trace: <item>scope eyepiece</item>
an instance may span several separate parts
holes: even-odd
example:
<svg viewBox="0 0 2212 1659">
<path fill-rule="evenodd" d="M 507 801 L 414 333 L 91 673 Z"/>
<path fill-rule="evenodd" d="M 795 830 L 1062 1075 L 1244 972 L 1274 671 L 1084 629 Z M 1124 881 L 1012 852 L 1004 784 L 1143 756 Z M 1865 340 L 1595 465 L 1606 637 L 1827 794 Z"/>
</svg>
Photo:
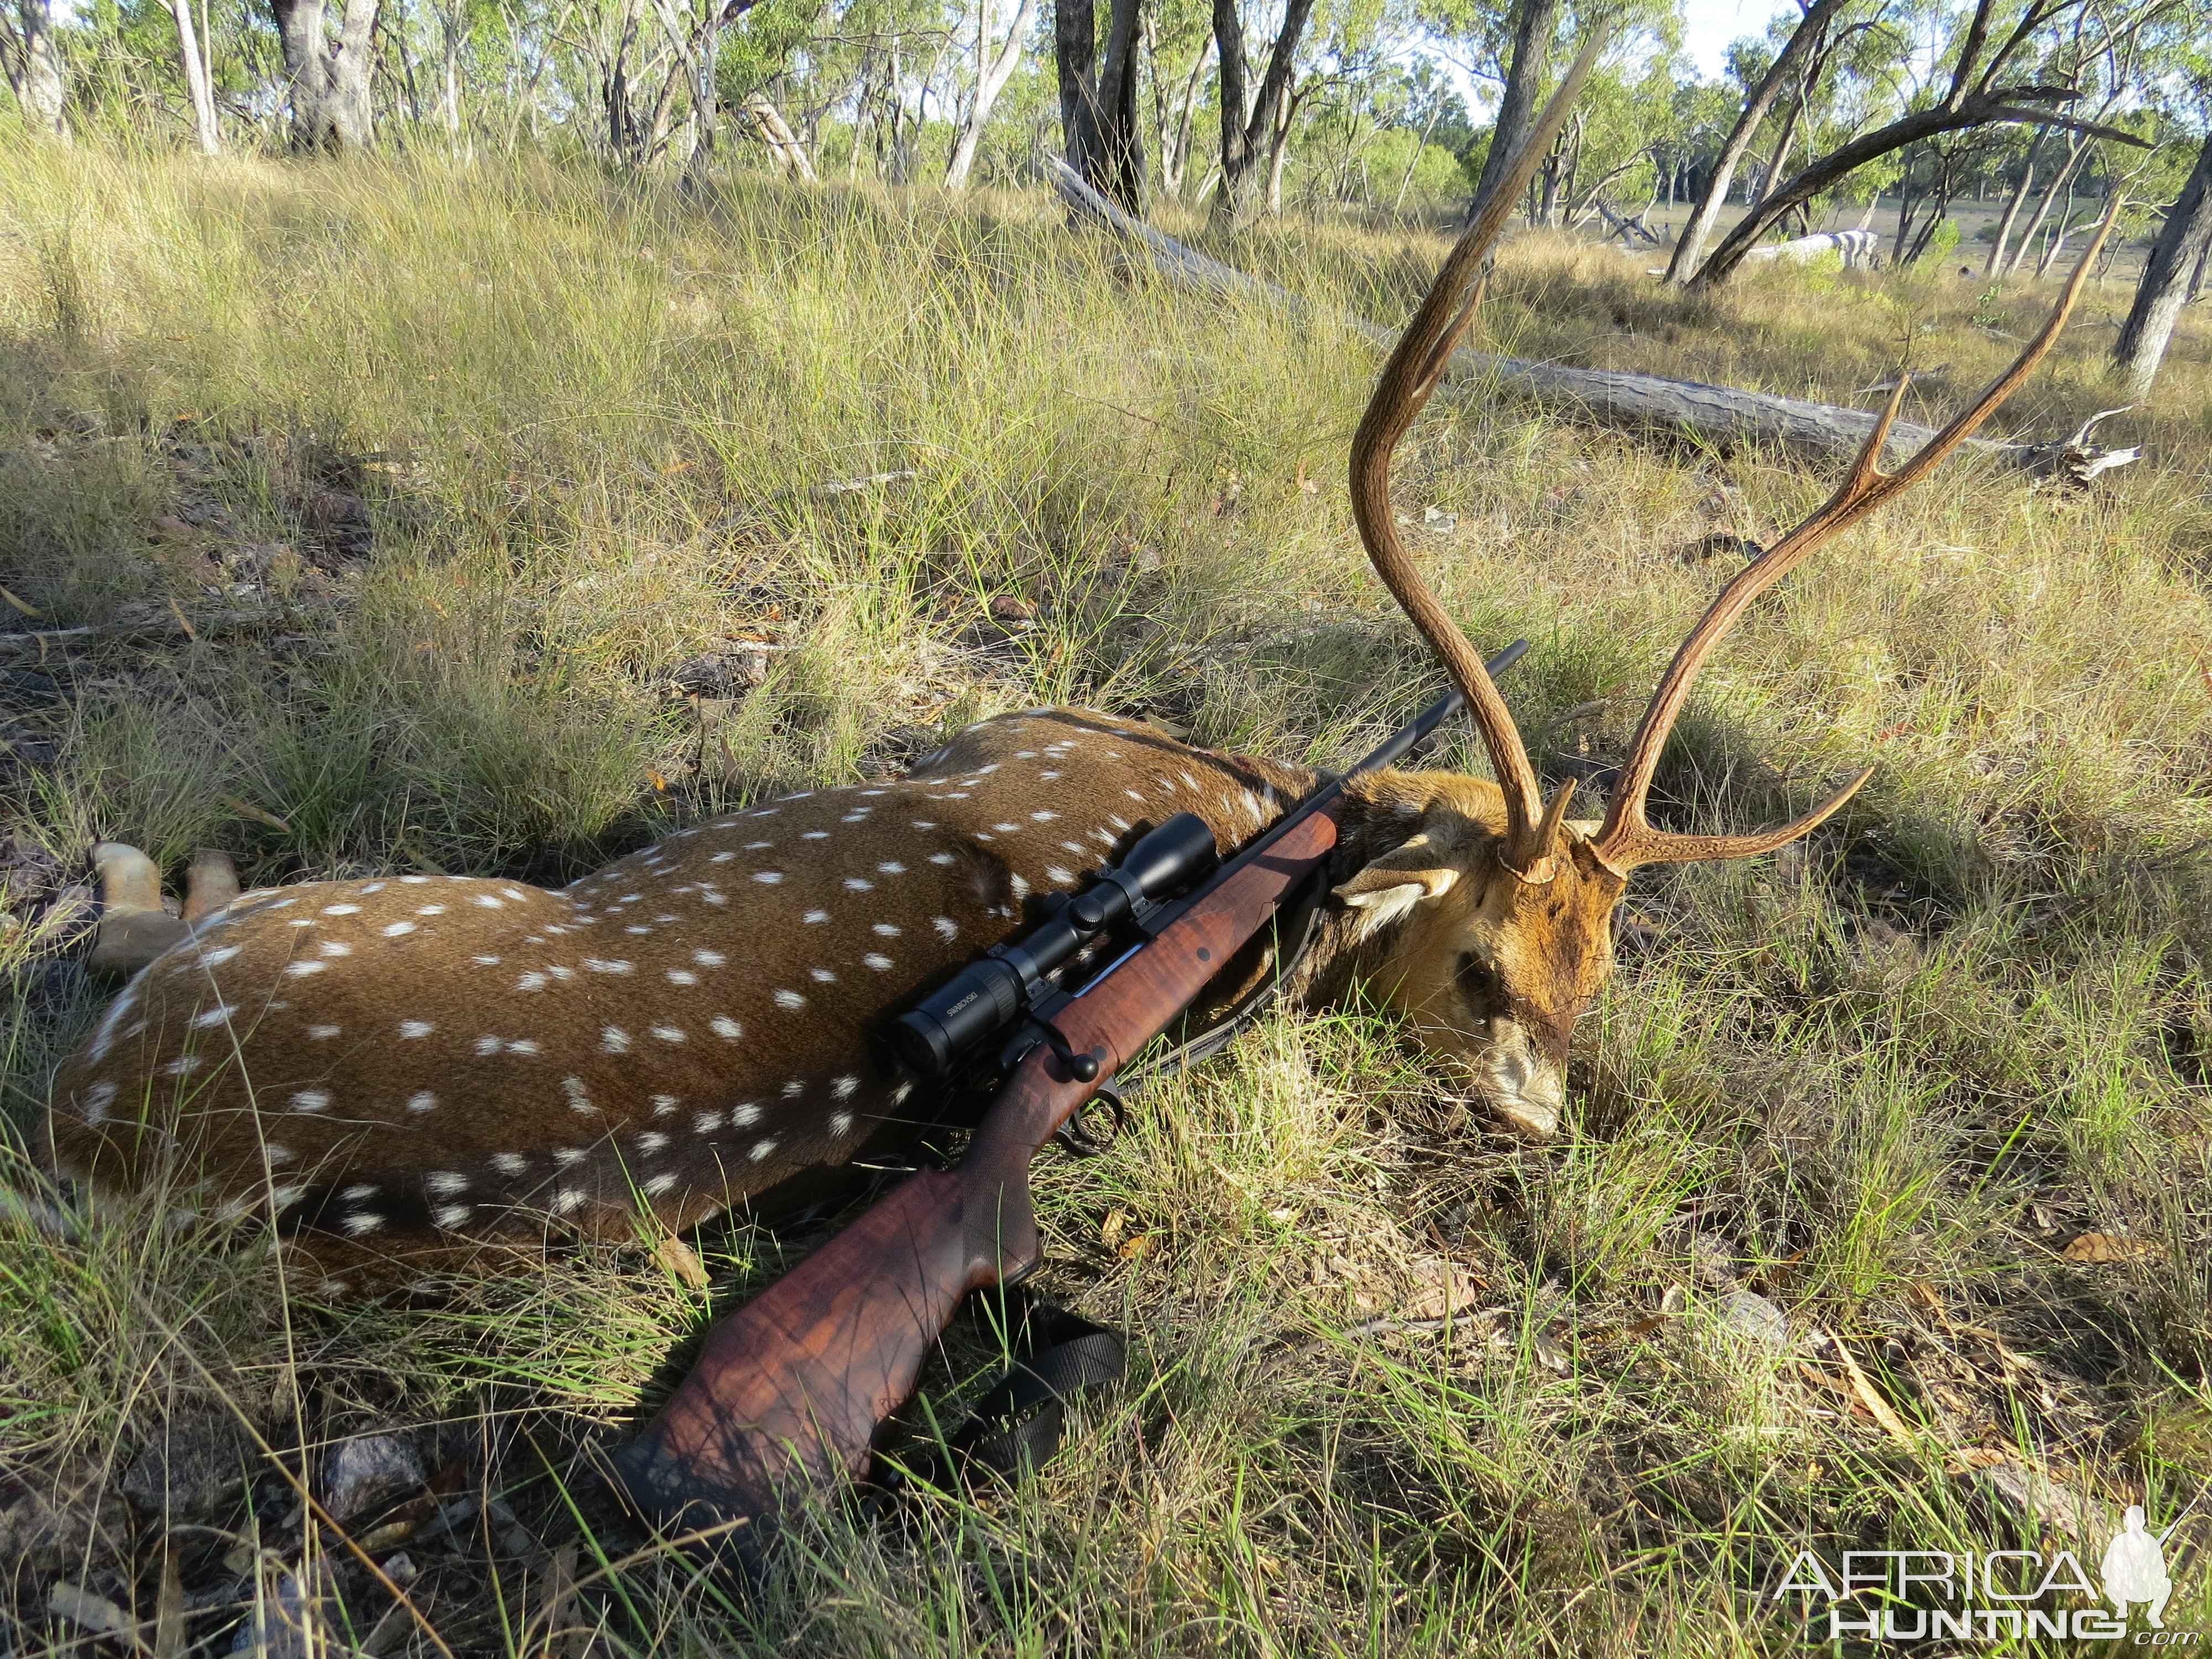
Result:
<svg viewBox="0 0 2212 1659">
<path fill-rule="evenodd" d="M 1142 906 L 1189 884 L 1212 863 L 1216 852 L 1212 831 L 1197 814 L 1183 813 L 1172 817 L 1138 842 L 1119 865 L 1104 871 L 1097 883 L 1024 937 L 999 945 L 894 1020 L 890 1036 L 901 1059 L 913 1070 L 932 1079 L 946 1075 L 961 1056 L 1011 1022 L 1044 993 L 1046 978 L 1066 963 L 1090 938 L 1128 919 Z"/>
</svg>

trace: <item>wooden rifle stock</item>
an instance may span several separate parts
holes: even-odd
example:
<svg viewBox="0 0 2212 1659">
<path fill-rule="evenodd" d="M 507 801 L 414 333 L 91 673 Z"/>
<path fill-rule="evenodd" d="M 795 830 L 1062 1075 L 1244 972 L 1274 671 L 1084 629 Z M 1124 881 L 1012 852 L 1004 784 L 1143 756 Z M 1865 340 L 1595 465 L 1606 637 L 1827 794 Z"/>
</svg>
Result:
<svg viewBox="0 0 2212 1659">
<path fill-rule="evenodd" d="M 1053 1048 L 1039 1045 L 1016 1067 L 955 1170 L 916 1173 L 782 1279 L 714 1327 L 690 1373 L 641 1435 L 611 1457 L 612 1483 L 634 1509 L 666 1525 L 762 1519 L 864 1468 L 877 1428 L 910 1394 L 922 1363 L 968 1291 L 1024 1278 L 1041 1259 L 1027 1172 L 1033 1156 L 1106 1079 L 1177 1017 L 1337 843 L 1335 785 L 1195 896 L 1164 929 L 1061 1008 L 1052 1022 L 1073 1054 L 1091 1055 L 1099 1069 L 1087 1082 L 1073 1077 Z"/>
</svg>

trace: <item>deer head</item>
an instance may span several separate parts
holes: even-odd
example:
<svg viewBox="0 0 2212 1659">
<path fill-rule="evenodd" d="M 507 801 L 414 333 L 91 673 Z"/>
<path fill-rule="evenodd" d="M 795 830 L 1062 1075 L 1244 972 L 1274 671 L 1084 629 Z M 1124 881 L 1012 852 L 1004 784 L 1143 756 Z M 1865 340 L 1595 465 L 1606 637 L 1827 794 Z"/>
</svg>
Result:
<svg viewBox="0 0 2212 1659">
<path fill-rule="evenodd" d="M 1418 824 L 1416 833 L 1336 889 L 1359 918 L 1356 942 L 1367 942 L 1367 975 L 1413 1023 L 1425 1045 L 1460 1060 L 1490 1105 L 1522 1132 L 1543 1137 L 1556 1127 L 1571 1031 L 1612 971 L 1612 913 L 1638 866 L 1753 857 L 1804 836 L 1844 805 L 1871 774 L 1864 771 L 1818 807 L 1776 830 L 1741 836 L 1671 834 L 1654 829 L 1646 816 L 1650 788 L 1662 749 L 1704 662 L 1750 605 L 1826 542 L 1928 475 L 1970 437 L 2031 372 L 2059 335 L 2105 234 L 2100 228 L 2042 331 L 1976 401 L 1893 474 L 1877 465 L 1905 390 L 1902 380 L 1842 483 L 1827 502 L 1729 580 L 1684 641 L 1649 702 L 1602 823 L 1571 819 L 1571 780 L 1547 802 L 1518 730 L 1476 651 L 1425 585 L 1401 542 L 1389 501 L 1389 466 L 1395 446 L 1425 404 L 1480 300 L 1480 272 L 1505 220 L 1595 58 L 1597 42 L 1583 51 L 1485 209 L 1468 228 L 1389 359 L 1352 447 L 1352 501 L 1362 539 L 1377 572 L 1463 693 L 1496 775 L 1496 786 L 1444 775 L 1382 775 L 1364 791 L 1369 821 Z"/>
</svg>

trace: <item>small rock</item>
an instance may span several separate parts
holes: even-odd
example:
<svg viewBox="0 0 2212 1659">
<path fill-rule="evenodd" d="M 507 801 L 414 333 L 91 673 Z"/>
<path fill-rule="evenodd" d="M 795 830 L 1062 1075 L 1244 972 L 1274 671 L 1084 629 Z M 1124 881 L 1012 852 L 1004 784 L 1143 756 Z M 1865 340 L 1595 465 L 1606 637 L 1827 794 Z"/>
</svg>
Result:
<svg viewBox="0 0 2212 1659">
<path fill-rule="evenodd" d="M 1028 602 L 1013 594 L 999 594 L 990 600 L 988 609 L 989 614 L 994 620 L 1006 623 L 1020 623 L 1033 621 L 1035 610 Z"/>
<path fill-rule="evenodd" d="M 684 660 L 665 672 L 663 678 L 684 696 L 732 703 L 763 683 L 767 678 L 768 653 L 758 647 L 738 643 Z"/>
<path fill-rule="evenodd" d="M 314 491 L 304 503 L 304 515 L 309 523 L 325 529 L 366 526 L 369 522 L 369 514 L 365 505 L 358 496 L 342 490 L 322 489 Z"/>
<path fill-rule="evenodd" d="M 324 1465 L 322 1502 L 334 1519 L 343 1522 L 380 1508 L 424 1485 L 427 1476 L 415 1448 L 395 1435 L 363 1435 L 342 1440 L 326 1454 Z"/>
<path fill-rule="evenodd" d="M 134 1620 L 112 1601 L 65 1581 L 58 1581 L 49 1589 L 47 1606 L 50 1613 L 99 1634 L 125 1636 L 134 1628 Z"/>
<path fill-rule="evenodd" d="M 1771 1353 L 1786 1353 L 1793 1344 L 1787 1317 L 1775 1304 L 1756 1292 L 1739 1288 L 1726 1291 L 1717 1301 L 1719 1322 L 1723 1328 Z"/>
<path fill-rule="evenodd" d="M 381 1571 L 395 1584 L 404 1589 L 409 1587 L 419 1575 L 419 1570 L 406 1552 L 398 1552 L 380 1564 Z"/>
</svg>

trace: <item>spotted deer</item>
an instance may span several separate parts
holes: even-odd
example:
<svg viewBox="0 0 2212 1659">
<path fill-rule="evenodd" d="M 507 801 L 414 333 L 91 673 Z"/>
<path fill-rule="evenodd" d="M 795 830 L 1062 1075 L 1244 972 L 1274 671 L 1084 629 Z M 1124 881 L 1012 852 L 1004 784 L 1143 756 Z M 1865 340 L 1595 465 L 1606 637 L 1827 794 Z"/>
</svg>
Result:
<svg viewBox="0 0 2212 1659">
<path fill-rule="evenodd" d="M 129 983 L 54 1084 L 51 1145 L 57 1170 L 110 1185 L 182 1180 L 207 1204 L 276 1214 L 292 1260 L 329 1296 L 386 1286 L 431 1267 L 535 1258 L 551 1237 L 629 1233 L 643 1212 L 677 1230 L 867 1148 L 919 1104 L 884 1035 L 889 1018 L 1170 815 L 1199 813 L 1225 851 L 1256 836 L 1317 781 L 1308 769 L 1186 745 L 1134 720 L 1062 708 L 1004 715 L 971 728 L 899 779 L 799 793 L 696 823 L 557 891 L 502 878 L 410 875 L 248 891 L 201 918 Z M 1444 771 L 1386 771 L 1355 779 L 1344 804 L 1331 906 L 1289 993 L 1310 1007 L 1368 985 L 1504 1125 L 1536 1138 L 1557 1128 L 1572 1028 L 1612 971 L 1611 917 L 1633 870 L 1651 863 L 1748 858 L 1803 836 L 1842 806 L 1869 774 L 1784 827 L 1753 835 L 1665 833 L 1646 817 L 1655 768 L 1703 663 L 1749 605 L 1822 544 L 1931 472 L 2022 382 L 2059 333 L 2096 249 L 2021 358 L 1898 472 L 1877 469 L 1901 389 L 1832 498 L 1729 580 L 1679 648 L 1644 712 L 1602 821 L 1571 818 L 1571 782 L 1545 799 L 1524 744 L 1478 654 L 1424 584 L 1396 533 L 1388 489 L 1391 452 L 1425 404 L 1475 307 L 1466 296 L 1518 190 L 1502 189 L 1460 241 L 1389 358 L 1352 447 L 1352 499 L 1359 533 L 1377 571 L 1465 696 L 1497 781 Z"/>
</svg>

